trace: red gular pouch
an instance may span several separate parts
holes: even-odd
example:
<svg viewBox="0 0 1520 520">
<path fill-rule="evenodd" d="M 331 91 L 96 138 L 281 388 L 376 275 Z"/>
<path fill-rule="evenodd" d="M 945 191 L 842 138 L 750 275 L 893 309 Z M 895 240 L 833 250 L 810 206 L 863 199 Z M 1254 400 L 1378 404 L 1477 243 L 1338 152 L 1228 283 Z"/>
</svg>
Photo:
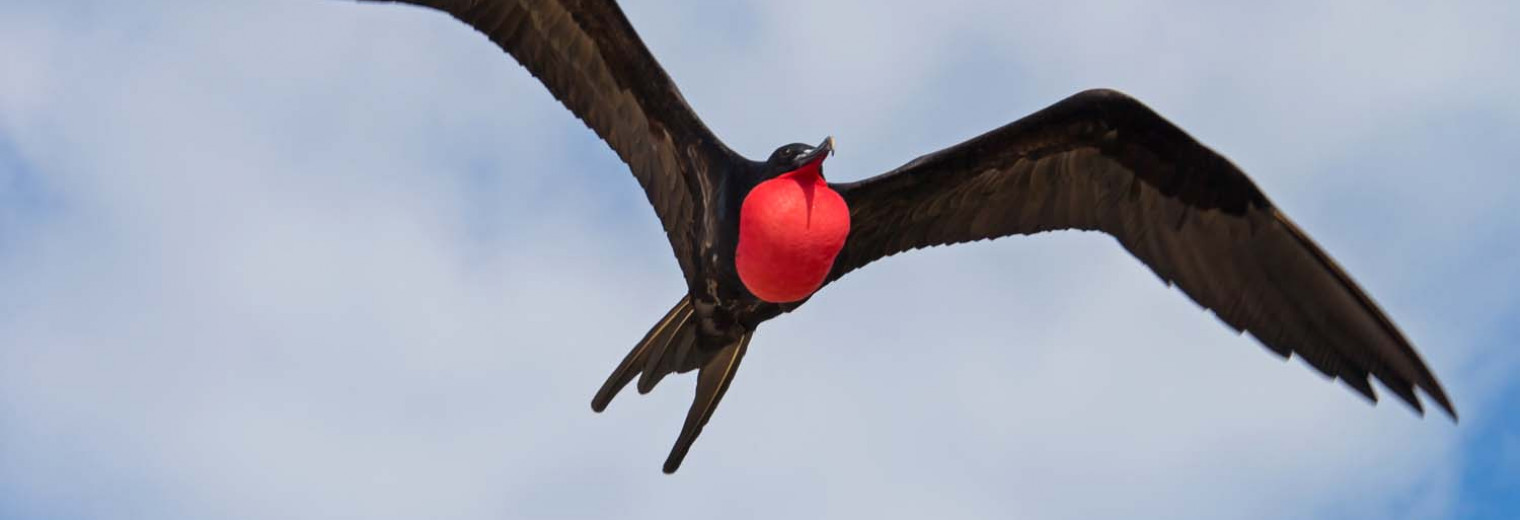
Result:
<svg viewBox="0 0 1520 520">
<path fill-rule="evenodd" d="M 808 297 L 823 284 L 846 240 L 850 227 L 849 209 L 843 198 L 828 186 L 821 176 L 821 157 L 807 165 L 758 184 L 745 198 L 741 207 L 738 244 L 735 259 L 738 276 L 749 291 L 762 300 L 774 303 L 795 302 Z"/>
</svg>

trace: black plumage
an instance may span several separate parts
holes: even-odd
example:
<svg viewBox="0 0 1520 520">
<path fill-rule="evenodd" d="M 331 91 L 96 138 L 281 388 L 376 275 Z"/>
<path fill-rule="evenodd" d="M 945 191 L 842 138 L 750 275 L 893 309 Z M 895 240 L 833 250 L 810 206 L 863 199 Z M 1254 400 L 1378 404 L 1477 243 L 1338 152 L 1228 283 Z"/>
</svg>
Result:
<svg viewBox="0 0 1520 520">
<path fill-rule="evenodd" d="M 1173 284 L 1237 331 L 1246 331 L 1280 356 L 1296 355 L 1374 401 L 1369 375 L 1419 411 L 1418 388 L 1455 419 L 1455 408 L 1409 342 L 1349 276 L 1266 198 L 1240 170 L 1134 99 L 1112 90 L 1084 91 L 1025 118 L 873 178 L 830 185 L 847 200 L 852 228 L 827 278 L 828 283 L 875 260 L 912 249 L 1063 229 L 1107 232 L 1169 284 Z M 667 374 L 699 370 L 696 396 L 664 471 L 675 471 L 726 391 L 758 325 L 805 303 L 775 304 L 756 299 L 735 276 L 734 265 L 738 206 L 751 187 L 795 167 L 797 144 L 781 148 L 766 161 L 750 161 L 726 147 L 699 119 L 611 0 L 367 0 L 404 2 L 442 10 L 478 29 L 522 64 L 629 165 L 663 225 L 689 290 L 623 360 L 593 399 L 593 409 L 602 411 L 621 388 L 636 380 L 640 393 L 649 391 Z"/>
</svg>

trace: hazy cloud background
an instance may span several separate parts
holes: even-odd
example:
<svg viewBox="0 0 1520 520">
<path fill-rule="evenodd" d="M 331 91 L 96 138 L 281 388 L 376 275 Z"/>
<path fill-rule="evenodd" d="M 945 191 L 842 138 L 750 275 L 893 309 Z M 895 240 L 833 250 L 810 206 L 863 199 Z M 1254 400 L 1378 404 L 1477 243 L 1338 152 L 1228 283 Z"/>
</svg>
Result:
<svg viewBox="0 0 1520 520">
<path fill-rule="evenodd" d="M 1130 92 L 1238 163 L 1369 290 L 1419 347 L 1460 407 L 1460 425 L 1389 402 L 1376 406 L 1227 330 L 1101 235 L 1066 233 L 904 254 L 848 276 L 797 313 L 766 324 L 725 402 L 678 476 L 658 473 L 689 402 L 692 377 L 672 378 L 650 396 L 625 395 L 599 416 L 587 404 L 603 377 L 682 291 L 676 266 L 638 187 L 615 157 L 521 68 L 470 29 L 437 12 L 339 1 L 139 2 L 13 0 L 0 4 L 0 518 L 760 518 L 793 517 L 1224 518 L 1511 518 L 1520 513 L 1519 339 L 1520 233 L 1520 145 L 1520 6 L 1513 2 L 894 1 L 626 2 L 629 18 L 708 123 L 740 152 L 759 157 L 781 143 L 837 136 L 842 148 L 827 170 L 833 180 L 862 178 L 1025 115 L 1082 89 L 1103 86 Z"/>
</svg>

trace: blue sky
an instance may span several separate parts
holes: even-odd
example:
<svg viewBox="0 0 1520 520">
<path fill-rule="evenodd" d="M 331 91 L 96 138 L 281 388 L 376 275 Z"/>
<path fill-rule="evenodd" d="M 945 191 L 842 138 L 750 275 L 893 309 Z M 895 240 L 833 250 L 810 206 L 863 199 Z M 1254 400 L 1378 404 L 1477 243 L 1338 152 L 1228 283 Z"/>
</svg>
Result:
<svg viewBox="0 0 1520 520">
<path fill-rule="evenodd" d="M 677 476 L 658 473 L 690 400 L 691 377 L 671 378 L 650 396 L 623 396 L 603 415 L 589 412 L 589 398 L 615 363 L 681 293 L 680 277 L 653 215 L 626 169 L 523 70 L 473 31 L 435 12 L 337 1 L 139 2 L 22 0 L 0 3 L 0 356 L 0 518 L 770 518 L 779 517 L 1246 518 L 1513 518 L 1520 515 L 1520 330 L 1512 319 L 1520 310 L 1520 223 L 1511 202 L 1520 196 L 1520 65 L 1520 7 L 1513 2 L 922 2 L 629 2 L 628 17 L 710 126 L 742 153 L 760 157 L 779 144 L 835 136 L 841 145 L 827 172 L 835 181 L 866 177 L 1010 121 L 1088 87 L 1114 87 L 1136 96 L 1244 168 L 1275 202 L 1333 254 L 1411 337 L 1459 406 L 1460 425 L 1389 402 L 1373 407 L 1294 360 L 1284 363 L 1218 323 L 1100 234 L 1060 233 L 900 255 L 848 276 L 797 312 L 763 326 L 728 397 Z"/>
</svg>

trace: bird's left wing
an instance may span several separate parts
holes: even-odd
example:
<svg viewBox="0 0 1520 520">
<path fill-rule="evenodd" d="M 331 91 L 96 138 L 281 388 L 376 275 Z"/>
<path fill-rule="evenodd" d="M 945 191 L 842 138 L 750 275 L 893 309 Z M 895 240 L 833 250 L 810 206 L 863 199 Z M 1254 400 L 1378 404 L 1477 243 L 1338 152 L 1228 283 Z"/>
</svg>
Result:
<svg viewBox="0 0 1520 520">
<path fill-rule="evenodd" d="M 1247 331 L 1280 356 L 1296 353 L 1327 376 L 1336 377 L 1370 399 L 1377 400 L 1367 377 L 1374 376 L 1415 409 L 1423 410 L 1414 390 L 1420 388 L 1454 418 L 1456 414 L 1444 391 L 1407 340 L 1377 306 L 1308 236 L 1276 209 L 1241 171 L 1132 98 L 1114 91 L 1096 90 L 1078 94 L 1030 116 L 866 181 L 833 185 L 849 204 L 852 229 L 830 275 L 830 281 L 879 258 L 917 248 L 1063 229 L 1098 230 L 1109 234 L 1156 273 L 1237 330 Z"/>
<path fill-rule="evenodd" d="M 444 11 L 475 28 L 508 53 L 545 85 L 549 91 L 599 136 L 628 164 L 658 215 L 685 274 L 691 277 L 695 236 L 689 236 L 704 215 L 705 194 L 712 193 L 713 180 L 705 177 L 715 163 L 741 160 L 702 123 L 612 0 L 363 0 L 414 4 Z"/>
</svg>

